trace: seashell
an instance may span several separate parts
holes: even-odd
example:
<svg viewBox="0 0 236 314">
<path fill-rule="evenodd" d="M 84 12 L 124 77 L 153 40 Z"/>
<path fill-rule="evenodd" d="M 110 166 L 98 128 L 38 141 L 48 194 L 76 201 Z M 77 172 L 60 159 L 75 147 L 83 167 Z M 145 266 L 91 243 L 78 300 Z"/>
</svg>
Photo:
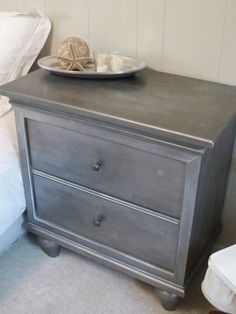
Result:
<svg viewBox="0 0 236 314">
<path fill-rule="evenodd" d="M 96 60 L 97 72 L 106 72 L 110 70 L 110 55 L 105 53 L 100 53 L 96 55 Z"/>
<path fill-rule="evenodd" d="M 115 72 L 122 71 L 124 66 L 124 58 L 123 60 L 122 56 L 116 55 L 111 55 L 110 60 L 110 65 L 111 71 Z"/>
<path fill-rule="evenodd" d="M 118 72 L 123 70 L 124 64 L 124 60 L 122 56 L 117 54 L 112 54 L 102 53 L 98 53 L 96 57 L 97 72 Z"/>
<path fill-rule="evenodd" d="M 87 64 L 89 59 L 90 53 L 88 44 L 83 40 L 79 38 L 75 37 L 68 37 L 58 46 L 57 50 L 57 54 L 59 58 L 60 65 L 64 68 L 68 70 L 83 70 L 79 68 L 81 65 L 83 66 Z"/>
</svg>

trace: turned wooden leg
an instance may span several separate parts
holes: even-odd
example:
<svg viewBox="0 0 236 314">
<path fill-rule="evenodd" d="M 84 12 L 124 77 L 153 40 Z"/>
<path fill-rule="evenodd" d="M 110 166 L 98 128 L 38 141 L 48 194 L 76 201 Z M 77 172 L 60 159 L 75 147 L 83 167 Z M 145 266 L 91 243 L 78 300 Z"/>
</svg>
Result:
<svg viewBox="0 0 236 314">
<path fill-rule="evenodd" d="M 53 257 L 57 257 L 59 253 L 60 249 L 60 246 L 55 243 L 55 242 L 38 237 L 37 240 L 38 243 L 43 250 L 48 256 Z"/>
<path fill-rule="evenodd" d="M 161 301 L 161 304 L 164 309 L 168 311 L 172 311 L 175 310 L 179 300 L 179 297 L 174 293 L 169 292 L 156 288 L 155 287 L 156 292 L 159 297 Z"/>
</svg>

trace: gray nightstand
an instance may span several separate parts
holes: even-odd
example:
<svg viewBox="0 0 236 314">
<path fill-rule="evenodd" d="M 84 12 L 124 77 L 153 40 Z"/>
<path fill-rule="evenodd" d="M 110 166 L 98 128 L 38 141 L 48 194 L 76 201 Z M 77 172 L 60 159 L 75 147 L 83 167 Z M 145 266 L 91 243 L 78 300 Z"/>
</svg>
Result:
<svg viewBox="0 0 236 314">
<path fill-rule="evenodd" d="M 49 255 L 56 256 L 61 245 L 144 281 L 156 287 L 164 308 L 171 310 L 175 308 L 179 297 L 183 297 L 188 284 L 221 228 L 221 217 L 235 131 L 236 105 L 236 88 L 198 80 L 160 73 L 148 69 L 131 78 L 114 80 L 79 80 L 54 76 L 42 70 L 33 73 L 1 88 L 1 93 L 9 97 L 15 108 L 20 148 L 21 161 L 27 204 L 28 218 L 27 229 L 39 236 L 39 243 Z"/>
</svg>

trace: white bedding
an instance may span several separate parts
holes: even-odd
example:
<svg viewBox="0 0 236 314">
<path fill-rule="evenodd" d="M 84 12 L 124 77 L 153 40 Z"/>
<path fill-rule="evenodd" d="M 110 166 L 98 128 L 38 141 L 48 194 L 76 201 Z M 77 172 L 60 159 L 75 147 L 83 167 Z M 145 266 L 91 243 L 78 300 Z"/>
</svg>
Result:
<svg viewBox="0 0 236 314">
<path fill-rule="evenodd" d="M 29 70 L 45 43 L 51 28 L 51 24 L 48 18 L 42 13 L 37 10 L 33 10 L 27 13 L 5 12 L 0 12 L 0 41 L 1 45 L 0 54 L 0 84 L 4 84 L 27 74 Z M 0 237 L 2 234 L 4 238 L 4 233 L 11 225 L 15 228 L 13 224 L 19 219 L 25 208 L 25 201 L 22 181 L 19 162 L 14 116 L 13 111 L 8 112 L 11 106 L 5 98 L 0 96 Z M 4 239 L 0 239 L 0 250 Z M 13 233 L 9 233 L 12 239 Z M 15 231 L 15 236 L 18 234 Z"/>
<path fill-rule="evenodd" d="M 20 169 L 17 144 L 15 124 L 14 117 L 14 113 L 12 109 L 11 111 L 0 117 L 0 235 L 15 221 L 19 218 L 20 215 L 24 212 L 25 208 L 25 200 L 22 179 Z"/>
</svg>

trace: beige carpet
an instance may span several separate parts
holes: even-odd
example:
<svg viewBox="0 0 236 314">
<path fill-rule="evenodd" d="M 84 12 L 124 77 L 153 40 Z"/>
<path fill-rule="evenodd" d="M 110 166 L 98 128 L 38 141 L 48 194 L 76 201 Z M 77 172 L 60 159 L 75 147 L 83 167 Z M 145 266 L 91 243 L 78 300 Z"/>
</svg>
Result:
<svg viewBox="0 0 236 314">
<path fill-rule="evenodd" d="M 0 314 L 67 314 L 154 314 L 171 313 L 163 310 L 158 299 L 151 286 L 142 283 L 67 250 L 62 249 L 59 257 L 53 259 L 44 254 L 31 237 L 27 236 L 16 243 L 10 250 L 0 257 Z M 205 300 L 201 293 L 200 284 L 205 270 L 202 270 L 193 283 L 184 301 L 181 301 L 178 308 L 174 313 L 187 313 L 191 314 L 208 313 L 210 306 Z"/>
</svg>

